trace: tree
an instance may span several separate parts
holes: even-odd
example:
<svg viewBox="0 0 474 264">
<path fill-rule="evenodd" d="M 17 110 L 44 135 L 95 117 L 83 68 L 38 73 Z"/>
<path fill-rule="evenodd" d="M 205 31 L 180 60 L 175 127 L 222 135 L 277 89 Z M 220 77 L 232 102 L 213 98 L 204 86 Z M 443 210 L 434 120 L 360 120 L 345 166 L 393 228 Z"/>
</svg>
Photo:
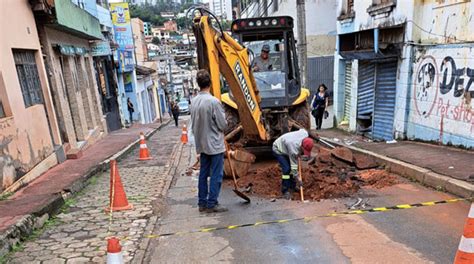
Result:
<svg viewBox="0 0 474 264">
<path fill-rule="evenodd" d="M 154 5 L 147 3 L 140 5 L 130 5 L 130 13 L 131 17 L 139 17 L 142 21 L 149 22 L 156 26 L 161 25 L 167 20 L 160 16 L 161 12 L 172 12 L 175 10 L 175 6 L 172 2 L 166 1 L 159 1 Z"/>
<path fill-rule="evenodd" d="M 190 27 L 191 23 L 188 21 L 187 20 L 192 18 L 181 17 L 179 18 L 177 18 L 176 23 L 177 21 L 177 25 L 179 29 L 185 29 L 189 27 Z"/>
<path fill-rule="evenodd" d="M 156 45 L 160 45 L 161 43 L 160 39 L 157 37 L 153 37 L 152 42 L 152 43 Z"/>
</svg>

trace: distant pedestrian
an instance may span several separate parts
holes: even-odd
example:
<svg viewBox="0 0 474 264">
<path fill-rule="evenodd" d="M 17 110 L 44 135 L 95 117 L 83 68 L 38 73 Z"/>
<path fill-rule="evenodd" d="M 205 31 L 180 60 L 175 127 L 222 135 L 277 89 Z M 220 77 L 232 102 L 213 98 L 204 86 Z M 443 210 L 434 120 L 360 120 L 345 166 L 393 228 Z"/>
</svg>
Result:
<svg viewBox="0 0 474 264">
<path fill-rule="evenodd" d="M 180 110 L 178 104 L 176 102 L 172 102 L 171 107 L 172 116 L 173 116 L 175 122 L 175 126 L 178 127 L 178 122 Z"/>
<path fill-rule="evenodd" d="M 134 123 L 133 122 L 133 121 L 134 105 L 132 103 L 130 99 L 131 98 L 127 98 L 127 106 L 129 114 L 130 124 Z"/>
<path fill-rule="evenodd" d="M 196 77 L 200 90 L 198 95 L 192 99 L 191 118 L 191 126 L 195 140 L 196 151 L 200 156 L 200 171 L 198 183 L 198 204 L 200 212 L 224 212 L 228 209 L 218 204 L 218 199 L 221 188 L 223 177 L 223 170 L 225 146 L 224 139 L 224 130 L 227 124 L 223 107 L 219 101 L 210 94 L 210 90 L 211 82 L 209 73 L 205 70 L 199 70 Z M 210 181 L 208 186 L 208 177 L 210 177 Z"/>
<path fill-rule="evenodd" d="M 173 117 L 172 114 L 172 105 L 168 100 L 167 104 L 168 108 L 168 113 L 171 119 Z"/>
<path fill-rule="evenodd" d="M 327 92 L 327 88 L 324 84 L 320 84 L 320 85 L 317 92 L 313 97 L 311 104 L 312 110 L 312 114 L 315 119 L 316 123 L 316 129 L 319 130 L 321 129 L 323 117 L 327 118 L 328 114 L 327 110 L 328 106 L 329 96 Z"/>
</svg>

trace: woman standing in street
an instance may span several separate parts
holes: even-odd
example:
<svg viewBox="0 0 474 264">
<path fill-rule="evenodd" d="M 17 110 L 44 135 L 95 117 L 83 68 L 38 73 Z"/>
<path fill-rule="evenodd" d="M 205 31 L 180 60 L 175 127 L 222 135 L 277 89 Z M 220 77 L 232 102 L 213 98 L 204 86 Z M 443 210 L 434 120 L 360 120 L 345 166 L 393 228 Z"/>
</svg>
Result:
<svg viewBox="0 0 474 264">
<path fill-rule="evenodd" d="M 172 102 L 171 105 L 171 110 L 175 123 L 176 127 L 178 127 L 178 122 L 179 112 L 180 110 L 178 104 L 176 102 Z"/>
<path fill-rule="evenodd" d="M 127 107 L 129 114 L 130 122 L 130 126 L 133 122 L 133 117 L 134 107 L 130 99 L 131 98 L 127 98 Z"/>
<path fill-rule="evenodd" d="M 312 114 L 315 119 L 316 123 L 316 129 L 319 130 L 321 129 L 323 117 L 324 115 L 328 115 L 326 110 L 328 106 L 329 96 L 327 92 L 327 88 L 324 84 L 320 84 L 318 88 L 318 92 L 314 95 L 311 103 L 312 109 Z"/>
</svg>

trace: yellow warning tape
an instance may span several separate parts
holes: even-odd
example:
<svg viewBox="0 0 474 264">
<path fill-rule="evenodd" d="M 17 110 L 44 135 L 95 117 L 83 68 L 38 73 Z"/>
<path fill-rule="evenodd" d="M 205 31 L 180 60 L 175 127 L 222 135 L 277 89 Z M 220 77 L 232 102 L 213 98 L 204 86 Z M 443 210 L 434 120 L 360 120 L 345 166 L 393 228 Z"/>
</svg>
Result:
<svg viewBox="0 0 474 264">
<path fill-rule="evenodd" d="M 232 230 L 245 227 L 254 227 L 263 225 L 288 223 L 298 221 L 303 221 L 308 222 L 314 219 L 340 216 L 349 215 L 357 215 L 371 213 L 377 213 L 398 210 L 409 209 L 423 207 L 433 206 L 443 204 L 454 203 L 462 201 L 466 201 L 474 199 L 473 197 L 469 198 L 460 198 L 437 201 L 423 202 L 422 203 L 406 204 L 384 207 L 380 207 L 368 209 L 354 210 L 330 213 L 322 215 L 309 216 L 289 219 L 284 219 L 265 221 L 261 221 L 253 223 L 241 224 L 224 226 L 216 227 L 202 228 L 193 230 L 158 234 L 151 234 L 143 236 L 150 239 L 180 235 L 184 235 L 198 233 L 206 233 L 221 230 Z M 127 240 L 128 236 L 121 239 Z"/>
</svg>

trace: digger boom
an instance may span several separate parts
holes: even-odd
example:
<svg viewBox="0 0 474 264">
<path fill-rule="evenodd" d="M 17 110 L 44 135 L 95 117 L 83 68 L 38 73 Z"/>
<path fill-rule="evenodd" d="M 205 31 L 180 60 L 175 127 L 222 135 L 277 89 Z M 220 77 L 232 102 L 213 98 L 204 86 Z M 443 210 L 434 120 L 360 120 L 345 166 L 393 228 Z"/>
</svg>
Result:
<svg viewBox="0 0 474 264">
<path fill-rule="evenodd" d="M 250 63 L 247 49 L 241 45 L 225 32 L 220 32 L 211 25 L 209 16 L 205 15 L 194 18 L 193 29 L 197 42 L 197 49 L 199 68 L 208 70 L 211 77 L 211 94 L 221 100 L 221 87 L 220 76 L 223 75 L 228 83 L 233 96 L 238 106 L 238 110 L 241 124 L 244 133 L 246 137 L 262 141 L 269 141 L 269 136 L 264 125 L 262 118 L 262 113 L 259 105 L 261 100 L 256 84 L 255 80 L 250 69 Z"/>
</svg>

